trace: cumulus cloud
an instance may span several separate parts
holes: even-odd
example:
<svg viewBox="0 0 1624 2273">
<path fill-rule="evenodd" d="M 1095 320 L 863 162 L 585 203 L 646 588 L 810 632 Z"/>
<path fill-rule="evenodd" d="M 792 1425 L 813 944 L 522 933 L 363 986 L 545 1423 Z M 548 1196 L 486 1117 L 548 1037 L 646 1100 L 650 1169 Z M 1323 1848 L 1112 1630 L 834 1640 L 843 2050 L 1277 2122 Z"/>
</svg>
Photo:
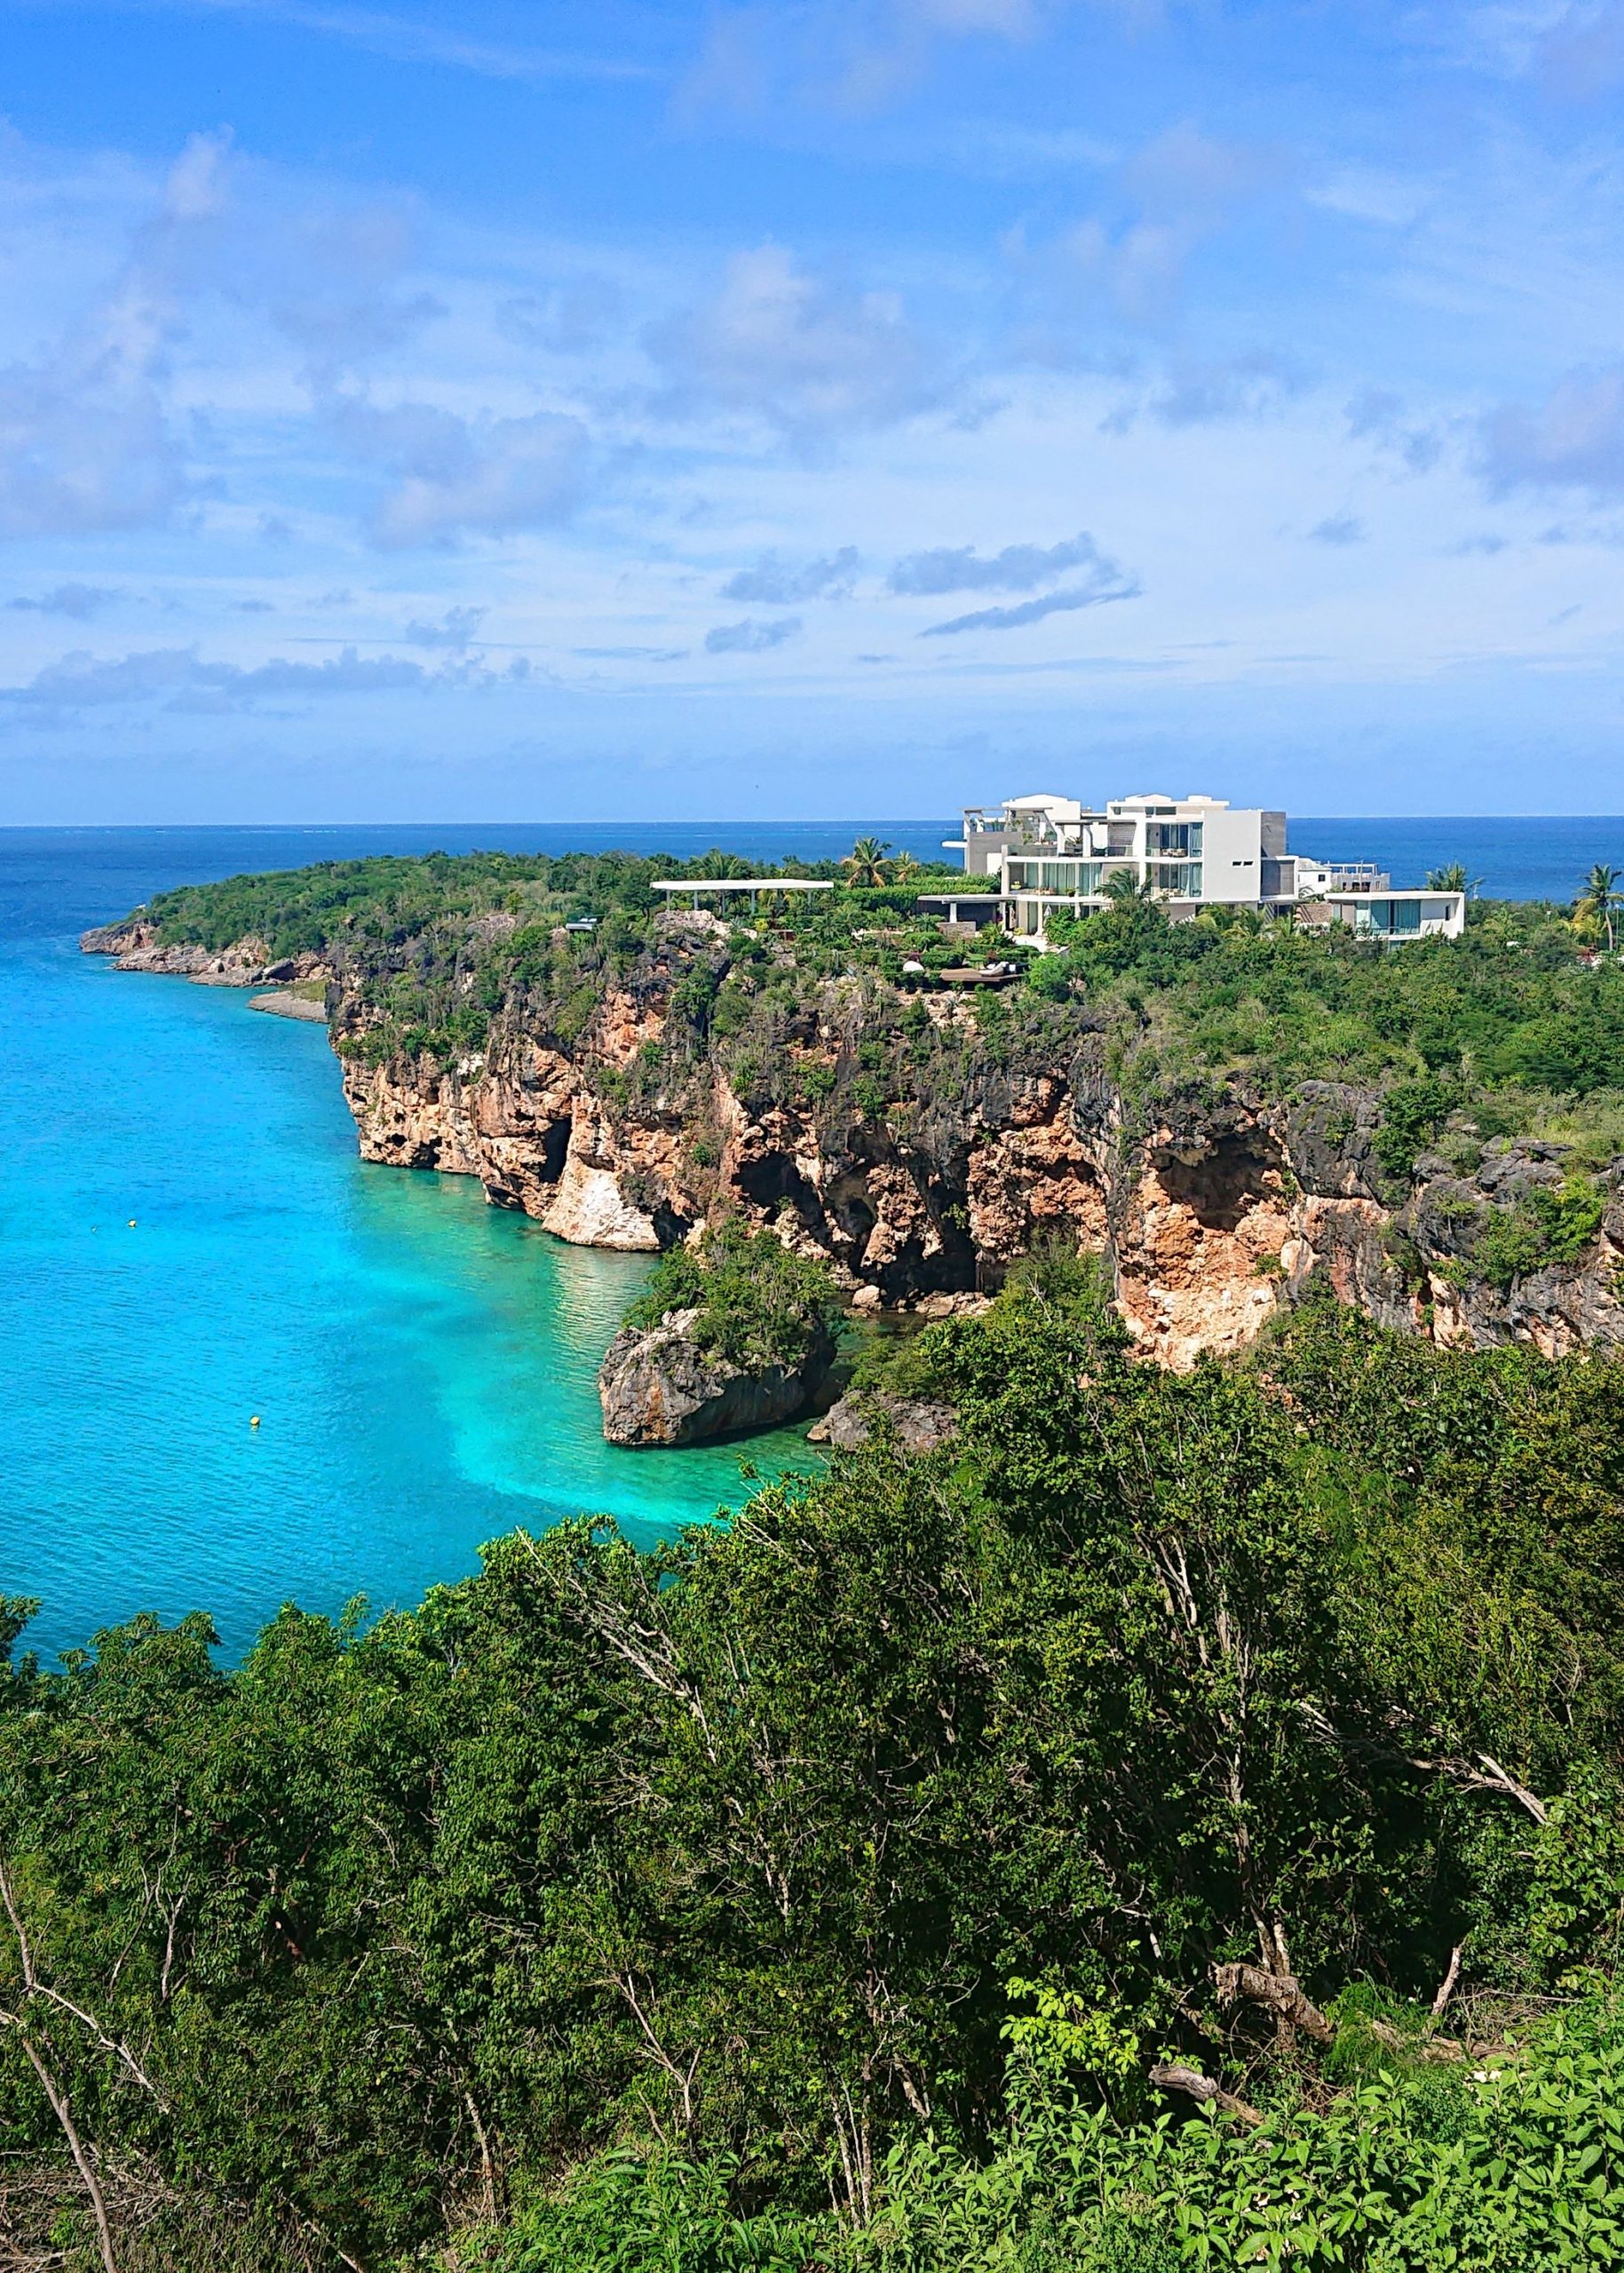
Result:
<svg viewBox="0 0 1624 2273">
<path fill-rule="evenodd" d="M 122 596 L 115 588 L 98 587 L 70 581 L 36 597 L 17 596 L 7 604 L 11 609 L 60 615 L 80 621 L 87 620 Z"/>
<path fill-rule="evenodd" d="M 1338 547 L 1346 547 L 1364 542 L 1367 533 L 1364 523 L 1353 515 L 1346 513 L 1325 518 L 1307 532 L 1311 539 L 1323 544 Z"/>
<path fill-rule="evenodd" d="M 767 621 L 748 619 L 731 624 L 715 627 L 707 634 L 704 645 L 708 653 L 751 653 L 766 652 L 797 636 L 803 627 L 798 616 Z"/>
<path fill-rule="evenodd" d="M 1176 428 L 1240 417 L 1257 417 L 1301 390 L 1302 375 L 1281 358 L 1266 351 L 1256 351 L 1216 363 L 1181 366 L 1151 392 L 1146 408 L 1161 424 Z"/>
<path fill-rule="evenodd" d="M 805 442 L 847 430 L 879 427 L 909 416 L 940 399 L 944 389 L 896 294 L 851 289 L 799 265 L 787 249 L 770 243 L 731 259 L 719 293 L 701 305 L 651 328 L 646 337 L 650 352 L 667 376 L 672 408 L 701 409 L 710 406 L 756 414 Z"/>
<path fill-rule="evenodd" d="M 847 546 L 828 558 L 816 559 L 797 567 L 782 561 L 775 552 L 764 553 L 752 567 L 739 571 L 722 586 L 722 597 L 747 603 L 782 606 L 822 598 L 842 598 L 850 595 L 859 566 L 857 549 Z"/>
<path fill-rule="evenodd" d="M 136 528 L 164 519 L 185 492 L 184 460 L 148 371 L 110 344 L 35 368 L 17 366 L 0 371 L 0 538 L 74 536 Z"/>
<path fill-rule="evenodd" d="M 38 360 L 0 369 L 0 537 L 69 536 L 138 528 L 166 519 L 186 489 L 184 453 L 168 421 L 158 383 L 178 316 L 178 294 L 200 239 L 210 231 L 224 203 L 225 137 L 193 137 L 170 170 L 157 211 L 135 233 L 123 266 L 99 303 Z"/>
<path fill-rule="evenodd" d="M 265 279 L 273 321 L 305 352 L 312 371 L 321 379 L 404 344 L 427 322 L 446 313 L 443 305 L 432 293 L 404 289 L 401 278 L 416 253 L 415 231 L 408 217 L 395 206 L 376 202 L 358 206 L 333 204 L 312 211 L 276 243 L 278 273 Z"/>
<path fill-rule="evenodd" d="M 1121 583 L 1110 590 L 1092 585 L 1072 588 L 1026 601 L 1013 606 L 982 609 L 925 629 L 918 636 L 923 638 L 946 637 L 975 630 L 1008 630 L 1025 627 L 1057 613 L 1069 612 L 1139 596 L 1137 583 Z"/>
<path fill-rule="evenodd" d="M 1220 140 L 1185 123 L 1163 131 L 1118 169 L 1105 213 L 1091 214 L 1062 234 L 1056 248 L 1064 269 L 1082 273 L 1127 324 L 1153 331 L 1166 327 L 1176 309 L 1189 259 L 1200 245 L 1224 227 L 1240 206 L 1272 184 L 1281 172 L 1278 156 L 1256 146 Z M 1026 249 L 1018 232 L 1009 245 L 1019 256 Z"/>
<path fill-rule="evenodd" d="M 1120 578 L 1121 571 L 1100 553 L 1091 535 L 1083 532 L 1046 548 L 1028 543 L 1008 546 L 991 557 L 979 556 L 972 548 L 944 548 L 907 555 L 895 565 L 889 578 L 890 590 L 897 594 L 934 596 L 958 590 L 1028 591 L 1056 576 L 1082 566 L 1111 581 Z"/>
<path fill-rule="evenodd" d="M 188 648 L 138 651 L 108 660 L 76 650 L 45 666 L 24 685 L 3 690 L 6 701 L 67 709 L 157 701 L 170 709 L 226 709 L 247 705 L 262 697 L 367 694 L 446 685 L 491 684 L 496 676 L 467 665 L 431 671 L 418 661 L 389 654 L 367 659 L 347 646 L 337 656 L 315 663 L 275 657 L 257 665 L 206 661 Z M 528 672 L 522 660 L 509 668 L 506 677 L 521 680 Z"/>
<path fill-rule="evenodd" d="M 1598 496 L 1624 494 L 1624 364 L 1567 375 L 1540 406 L 1505 406 L 1483 421 L 1479 467 L 1493 488 L 1501 492 L 1519 487 L 1580 489 Z"/>
<path fill-rule="evenodd" d="M 456 606 L 448 608 L 438 624 L 415 621 L 408 622 L 402 636 L 406 643 L 417 647 L 445 649 L 460 653 L 465 652 L 474 638 L 487 610 L 479 606 Z"/>
<path fill-rule="evenodd" d="M 589 434 L 580 420 L 553 412 L 471 422 L 434 406 L 409 403 L 382 408 L 351 395 L 328 398 L 323 413 L 330 430 L 356 456 L 385 471 L 393 480 L 371 517 L 368 531 L 376 543 L 390 548 L 449 543 L 465 534 L 503 535 L 558 524 L 569 517 L 583 491 L 589 453 Z"/>
</svg>

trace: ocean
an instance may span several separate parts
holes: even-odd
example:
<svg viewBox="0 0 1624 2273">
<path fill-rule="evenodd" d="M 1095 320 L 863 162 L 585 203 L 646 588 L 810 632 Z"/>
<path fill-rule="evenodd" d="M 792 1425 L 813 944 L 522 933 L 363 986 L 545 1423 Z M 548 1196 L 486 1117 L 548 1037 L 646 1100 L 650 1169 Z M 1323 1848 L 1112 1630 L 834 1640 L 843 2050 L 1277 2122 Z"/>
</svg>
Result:
<svg viewBox="0 0 1624 2273">
<path fill-rule="evenodd" d="M 751 1487 L 743 1469 L 805 1468 L 812 1458 L 795 1430 L 729 1446 L 636 1454 L 603 1443 L 594 1383 L 599 1357 L 647 1262 L 564 1247 L 522 1218 L 488 1208 L 471 1181 L 362 1164 L 322 1030 L 250 1012 L 244 994 L 126 973 L 77 953 L 77 934 L 176 883 L 378 851 L 628 848 L 689 856 L 717 844 L 756 859 L 836 854 L 866 832 L 925 858 L 953 831 L 947 821 L 844 823 L 0 830 L 0 1147 L 7 1169 L 0 1207 L 0 1591 L 41 1599 L 29 1642 L 51 1656 L 137 1612 L 209 1612 L 233 1658 L 285 1600 L 328 1612 L 361 1594 L 376 1612 L 473 1570 L 480 1541 L 583 1512 L 608 1514 L 643 1542 L 739 1504 Z M 1624 820 L 1293 821 L 1293 843 L 1322 856 L 1376 858 L 1403 883 L 1457 859 L 1491 895 L 1570 897 L 1594 861 L 1624 865 Z"/>
</svg>

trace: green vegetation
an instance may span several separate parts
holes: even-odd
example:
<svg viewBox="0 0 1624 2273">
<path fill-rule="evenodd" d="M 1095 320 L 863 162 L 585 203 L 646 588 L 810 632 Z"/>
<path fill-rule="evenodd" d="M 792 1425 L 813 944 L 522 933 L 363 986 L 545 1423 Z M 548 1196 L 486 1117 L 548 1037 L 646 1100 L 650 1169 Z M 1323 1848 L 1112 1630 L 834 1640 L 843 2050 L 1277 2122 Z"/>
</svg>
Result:
<svg viewBox="0 0 1624 2273">
<path fill-rule="evenodd" d="M 587 1524 L 487 1548 L 481 1575 L 368 1627 L 282 1612 L 234 1674 L 214 1669 L 207 1620 L 135 1620 L 49 1673 L 13 1649 L 0 1683 L 0 2187 L 16 2250 L 79 2273 L 99 2261 L 83 2163 L 104 2198 L 120 2273 L 426 2266 L 820 2273 L 1151 2273 L 1277 2265 L 1403 2273 L 1617 2263 L 1624 2241 L 1624 2023 L 1615 1990 L 1624 1913 L 1624 1359 L 1546 1360 L 1528 1348 L 1448 1357 L 1327 1303 L 1309 1303 L 1249 1362 L 1173 1376 L 1134 1362 L 1086 1267 L 1040 1258 L 981 1316 L 935 1324 L 906 1344 L 909 1381 L 958 1410 L 957 1439 L 911 1461 L 881 1440 L 646 1556 Z"/>
<path fill-rule="evenodd" d="M 835 1331 L 842 1306 L 832 1279 L 822 1262 L 792 1254 L 771 1232 L 752 1232 L 733 1222 L 701 1235 L 698 1247 L 680 1246 L 665 1252 L 623 1323 L 631 1327 L 654 1327 L 674 1311 L 696 1310 L 691 1334 L 694 1342 L 746 1370 L 758 1371 L 773 1365 L 793 1369 Z"/>
</svg>

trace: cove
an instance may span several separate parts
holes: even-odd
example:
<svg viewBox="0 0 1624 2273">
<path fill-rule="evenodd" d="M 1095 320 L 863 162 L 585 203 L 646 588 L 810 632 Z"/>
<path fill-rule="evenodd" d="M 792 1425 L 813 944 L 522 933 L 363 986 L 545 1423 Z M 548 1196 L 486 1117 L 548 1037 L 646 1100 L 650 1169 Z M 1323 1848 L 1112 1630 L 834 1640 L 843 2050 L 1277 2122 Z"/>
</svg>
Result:
<svg viewBox="0 0 1624 2273">
<path fill-rule="evenodd" d="M 522 1218 L 489 1208 L 473 1181 L 362 1164 L 323 1029 L 250 1012 L 244 994 L 117 972 L 74 945 L 83 907 L 45 935 L 13 907 L 0 952 L 0 1136 L 6 1167 L 0 1210 L 0 1591 L 42 1598 L 28 1643 L 52 1655 L 137 1612 L 208 1612 L 234 1659 L 284 1600 L 330 1613 L 359 1592 L 379 1612 L 471 1571 L 480 1541 L 583 1512 L 610 1514 L 641 1544 L 748 1497 L 743 1460 L 767 1474 L 813 1461 L 795 1430 L 729 1445 L 640 1453 L 608 1446 L 600 1435 L 595 1368 L 648 1261 L 563 1246 Z"/>
</svg>

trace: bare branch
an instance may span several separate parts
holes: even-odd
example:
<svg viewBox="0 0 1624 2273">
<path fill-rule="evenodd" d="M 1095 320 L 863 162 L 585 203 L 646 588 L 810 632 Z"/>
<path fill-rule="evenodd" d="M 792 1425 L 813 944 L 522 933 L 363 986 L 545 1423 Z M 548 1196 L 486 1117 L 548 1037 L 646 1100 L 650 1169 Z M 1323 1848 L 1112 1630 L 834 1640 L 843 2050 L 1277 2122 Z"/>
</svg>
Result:
<svg viewBox="0 0 1624 2273">
<path fill-rule="evenodd" d="M 1459 1980 L 1463 1947 L 1457 1944 L 1452 1949 L 1447 1969 L 1433 1999 L 1430 2009 L 1434 2020 L 1441 2017 L 1452 1997 Z"/>
<path fill-rule="evenodd" d="M 1198 2070 L 1182 2064 L 1162 2063 L 1151 2070 L 1150 2082 L 1162 2090 L 1182 2092 L 1201 2103 L 1211 2102 L 1250 2127 L 1262 2124 L 1265 2119 L 1258 2110 L 1221 2087 L 1216 2081 Z"/>
</svg>

